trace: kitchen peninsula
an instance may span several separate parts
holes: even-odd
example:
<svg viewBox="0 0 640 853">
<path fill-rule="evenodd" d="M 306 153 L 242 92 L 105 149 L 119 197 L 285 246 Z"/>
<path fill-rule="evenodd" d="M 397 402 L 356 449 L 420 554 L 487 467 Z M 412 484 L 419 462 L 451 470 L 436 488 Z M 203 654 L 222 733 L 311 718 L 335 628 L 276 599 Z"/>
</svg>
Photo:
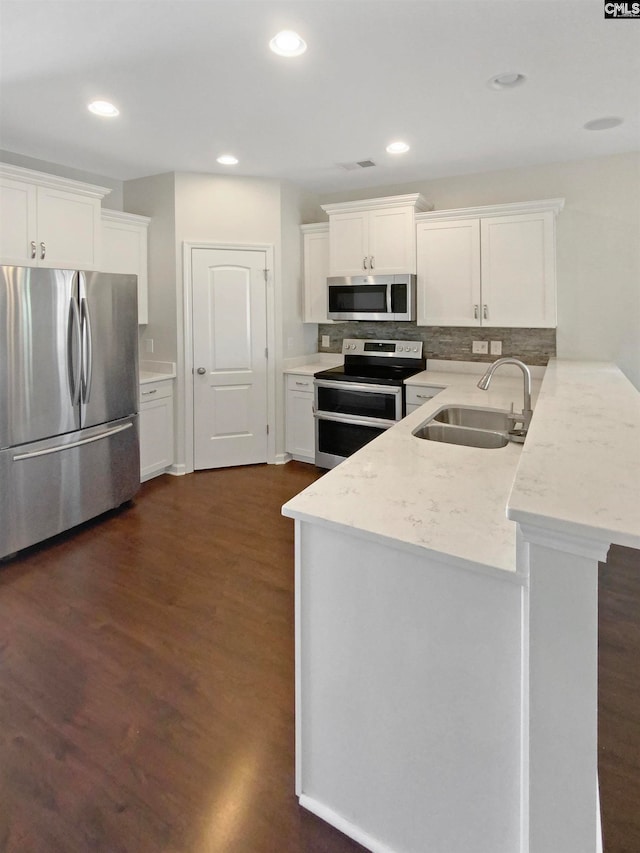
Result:
<svg viewBox="0 0 640 853">
<path fill-rule="evenodd" d="M 614 365 L 552 360 L 541 384 L 534 385 L 534 414 L 526 444 L 494 449 L 469 448 L 417 439 L 411 431 L 445 405 L 522 408 L 522 380 L 496 375 L 487 393 L 476 388 L 477 376 L 423 373 L 424 385 L 445 387 L 437 396 L 286 504 L 282 511 L 296 520 L 296 613 L 297 791 L 301 804 L 377 853 L 422 853 L 426 850 L 472 853 L 594 853 L 601 849 L 597 787 L 597 566 L 612 542 L 640 548 L 640 395 Z"/>
</svg>

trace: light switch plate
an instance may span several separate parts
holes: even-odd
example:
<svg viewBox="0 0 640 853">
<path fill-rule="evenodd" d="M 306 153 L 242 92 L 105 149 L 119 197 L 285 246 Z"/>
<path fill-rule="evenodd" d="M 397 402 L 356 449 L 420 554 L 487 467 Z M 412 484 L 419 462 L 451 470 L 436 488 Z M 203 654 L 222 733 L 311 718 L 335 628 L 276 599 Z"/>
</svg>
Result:
<svg viewBox="0 0 640 853">
<path fill-rule="evenodd" d="M 330 345 L 330 336 L 328 335 L 322 335 L 321 338 L 321 346 L 324 348 L 328 348 Z"/>
<path fill-rule="evenodd" d="M 489 345 L 487 341 L 472 341 L 472 353 L 477 354 L 488 354 L 489 348 L 488 350 Z"/>
<path fill-rule="evenodd" d="M 490 341 L 490 353 L 493 355 L 498 355 L 498 356 L 502 354 L 502 341 Z"/>
</svg>

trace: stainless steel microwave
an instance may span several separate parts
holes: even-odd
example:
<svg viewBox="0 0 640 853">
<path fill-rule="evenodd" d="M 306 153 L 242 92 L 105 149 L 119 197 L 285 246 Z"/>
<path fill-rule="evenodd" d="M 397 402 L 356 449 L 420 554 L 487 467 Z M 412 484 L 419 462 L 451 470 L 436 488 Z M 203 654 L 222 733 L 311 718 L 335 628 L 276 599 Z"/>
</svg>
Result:
<svg viewBox="0 0 640 853">
<path fill-rule="evenodd" d="M 328 317 L 333 320 L 407 321 L 415 320 L 416 292 L 416 276 L 411 274 L 339 277 L 327 278 L 328 288 Z"/>
</svg>

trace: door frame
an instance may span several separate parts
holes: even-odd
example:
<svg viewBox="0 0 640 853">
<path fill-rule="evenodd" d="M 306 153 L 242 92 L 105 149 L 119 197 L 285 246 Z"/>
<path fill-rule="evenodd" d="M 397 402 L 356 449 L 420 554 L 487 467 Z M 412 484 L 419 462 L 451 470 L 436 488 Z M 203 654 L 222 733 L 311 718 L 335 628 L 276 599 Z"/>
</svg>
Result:
<svg viewBox="0 0 640 853">
<path fill-rule="evenodd" d="M 183 241 L 183 251 L 184 341 L 185 437 L 185 473 L 191 473 L 195 470 L 193 425 L 194 427 L 193 362 L 193 319 L 192 266 L 191 255 L 193 249 L 204 249 L 238 251 L 258 251 L 265 252 L 268 272 L 265 285 L 266 299 L 266 334 L 268 354 L 267 363 L 267 463 L 275 464 L 275 413 L 276 394 L 275 371 L 276 339 L 275 328 L 275 289 L 274 248 L 273 244 L 212 242 L 194 241 Z"/>
</svg>

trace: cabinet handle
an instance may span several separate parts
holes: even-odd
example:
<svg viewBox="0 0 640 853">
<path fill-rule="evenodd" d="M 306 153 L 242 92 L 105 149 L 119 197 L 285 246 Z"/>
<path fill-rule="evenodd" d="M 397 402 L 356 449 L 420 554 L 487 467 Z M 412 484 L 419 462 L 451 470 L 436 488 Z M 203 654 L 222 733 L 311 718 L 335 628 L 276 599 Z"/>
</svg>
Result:
<svg viewBox="0 0 640 853">
<path fill-rule="evenodd" d="M 295 384 L 299 386 L 301 386 L 308 387 L 309 383 L 308 382 L 300 381 L 296 381 Z"/>
<path fill-rule="evenodd" d="M 423 394 L 416 394 L 416 398 L 428 400 L 433 398 L 433 395 Z"/>
<path fill-rule="evenodd" d="M 484 304 L 483 307 L 483 319 L 488 319 L 488 308 L 487 304 Z"/>
<path fill-rule="evenodd" d="M 46 251 L 46 247 L 44 242 L 40 242 L 40 259 L 45 259 Z"/>
<path fill-rule="evenodd" d="M 157 393 L 157 389 L 152 389 L 154 390 L 146 391 L 142 392 L 141 396 L 145 396 L 152 395 L 156 393 Z"/>
<path fill-rule="evenodd" d="M 31 259 L 36 259 L 37 249 L 35 240 L 30 242 L 31 250 Z"/>
<path fill-rule="evenodd" d="M 371 270 L 375 269 L 374 268 L 374 256 L 370 256 L 369 261 L 369 265 Z"/>
<path fill-rule="evenodd" d="M 474 319 L 479 319 L 479 306 L 478 304 L 474 304 L 473 308 L 474 310 Z"/>
<path fill-rule="evenodd" d="M 363 260 L 363 269 L 367 270 L 367 257 L 364 257 Z"/>
</svg>

